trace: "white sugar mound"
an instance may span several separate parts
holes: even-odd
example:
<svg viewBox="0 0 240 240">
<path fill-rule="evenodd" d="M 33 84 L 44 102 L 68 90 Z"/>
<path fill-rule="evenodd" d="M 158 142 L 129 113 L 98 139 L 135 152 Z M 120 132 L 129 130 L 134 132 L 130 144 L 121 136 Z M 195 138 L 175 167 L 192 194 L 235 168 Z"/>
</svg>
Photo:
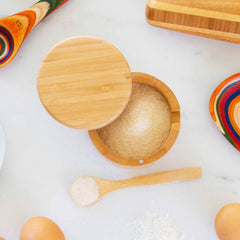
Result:
<svg viewBox="0 0 240 240">
<path fill-rule="evenodd" d="M 94 203 L 98 200 L 99 196 L 99 187 L 95 180 L 93 178 L 89 177 L 80 177 L 71 184 L 70 189 L 70 194 L 73 201 L 77 204 L 81 206 L 86 206 L 90 205 Z"/>
<path fill-rule="evenodd" d="M 133 227 L 135 231 L 135 236 L 134 240 L 185 240 L 184 236 L 182 235 L 172 222 L 171 218 L 169 216 L 161 217 L 160 217 L 153 213 L 154 214 L 150 213 L 146 215 L 146 216 L 139 219 L 130 224 Z"/>
</svg>

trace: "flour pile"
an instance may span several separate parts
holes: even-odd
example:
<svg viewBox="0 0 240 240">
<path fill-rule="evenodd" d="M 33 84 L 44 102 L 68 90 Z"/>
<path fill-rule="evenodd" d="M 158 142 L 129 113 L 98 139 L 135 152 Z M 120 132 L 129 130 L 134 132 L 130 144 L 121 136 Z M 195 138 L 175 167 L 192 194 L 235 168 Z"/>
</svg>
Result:
<svg viewBox="0 0 240 240">
<path fill-rule="evenodd" d="M 135 221 L 131 224 L 135 231 L 135 236 L 134 240 L 185 240 L 184 236 L 183 236 L 173 224 L 171 219 L 169 216 L 161 217 L 160 217 L 155 214 L 151 214 L 149 213 L 148 215 Z"/>
</svg>

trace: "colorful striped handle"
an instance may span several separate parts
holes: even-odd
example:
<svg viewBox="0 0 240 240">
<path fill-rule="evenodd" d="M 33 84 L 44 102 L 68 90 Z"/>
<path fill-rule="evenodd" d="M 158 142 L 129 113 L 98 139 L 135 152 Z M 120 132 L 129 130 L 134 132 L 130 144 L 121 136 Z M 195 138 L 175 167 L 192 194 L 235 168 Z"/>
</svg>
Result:
<svg viewBox="0 0 240 240">
<path fill-rule="evenodd" d="M 28 9 L 22 12 L 16 14 L 12 16 L 0 19 L 0 68 L 6 65 L 14 58 L 23 42 L 32 29 L 43 19 L 68 0 L 41 0 Z"/>
<path fill-rule="evenodd" d="M 220 84 L 215 90 L 212 95 L 209 105 L 211 115 L 214 121 L 221 132 L 227 139 L 230 143 L 240 151 L 240 72 L 230 77 Z"/>
</svg>

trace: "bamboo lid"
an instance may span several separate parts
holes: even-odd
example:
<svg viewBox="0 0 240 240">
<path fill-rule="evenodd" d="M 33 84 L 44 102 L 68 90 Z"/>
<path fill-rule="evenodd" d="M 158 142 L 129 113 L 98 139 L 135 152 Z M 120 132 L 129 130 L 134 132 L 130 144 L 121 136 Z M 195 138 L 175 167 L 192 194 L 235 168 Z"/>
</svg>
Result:
<svg viewBox="0 0 240 240">
<path fill-rule="evenodd" d="M 101 39 L 89 37 L 78 37 L 63 41 L 57 45 L 48 53 L 41 66 L 38 78 L 38 90 L 41 102 L 49 113 L 58 121 L 63 124 L 72 128 L 89 130 L 104 127 L 113 121 L 121 114 L 128 102 L 131 94 L 132 86 L 131 73 L 127 62 L 119 50 L 109 43 Z"/>
</svg>

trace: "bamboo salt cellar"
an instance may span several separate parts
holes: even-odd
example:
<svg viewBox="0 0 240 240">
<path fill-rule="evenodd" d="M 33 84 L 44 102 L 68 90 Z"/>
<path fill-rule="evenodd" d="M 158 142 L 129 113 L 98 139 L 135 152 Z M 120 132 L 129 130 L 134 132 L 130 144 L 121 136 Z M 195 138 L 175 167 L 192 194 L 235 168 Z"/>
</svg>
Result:
<svg viewBox="0 0 240 240">
<path fill-rule="evenodd" d="M 181 121 L 180 107 L 177 98 L 168 86 L 158 79 L 147 74 L 141 73 L 132 73 L 126 60 L 122 54 L 116 47 L 102 39 L 91 37 L 77 37 L 68 39 L 59 43 L 50 51 L 42 62 L 38 77 L 38 90 L 40 99 L 43 105 L 50 115 L 59 122 L 71 128 L 89 130 L 89 134 L 92 141 L 100 153 L 112 162 L 118 165 L 128 167 L 140 167 L 148 165 L 156 161 L 166 154 L 172 147 L 176 140 L 180 130 Z M 128 105 L 132 92 L 133 83 L 146 85 L 158 91 L 165 99 L 169 106 L 171 114 L 171 126 L 169 135 L 165 142 L 159 149 L 148 156 L 134 159 L 122 156 L 114 152 L 103 142 L 98 133 L 98 129 L 102 128 L 109 125 L 120 116 Z"/>
</svg>

